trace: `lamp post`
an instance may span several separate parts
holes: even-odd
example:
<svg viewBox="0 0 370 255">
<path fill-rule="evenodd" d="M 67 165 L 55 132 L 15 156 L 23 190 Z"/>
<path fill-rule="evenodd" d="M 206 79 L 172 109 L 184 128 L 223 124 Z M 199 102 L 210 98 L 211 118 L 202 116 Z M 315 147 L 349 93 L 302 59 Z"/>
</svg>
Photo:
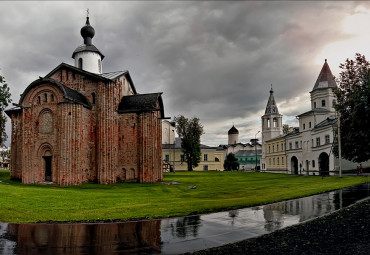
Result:
<svg viewBox="0 0 370 255">
<path fill-rule="evenodd" d="M 257 142 L 256 135 L 261 131 L 258 131 L 255 135 L 255 141 L 254 139 L 255 147 L 255 171 L 257 171 Z"/>
</svg>

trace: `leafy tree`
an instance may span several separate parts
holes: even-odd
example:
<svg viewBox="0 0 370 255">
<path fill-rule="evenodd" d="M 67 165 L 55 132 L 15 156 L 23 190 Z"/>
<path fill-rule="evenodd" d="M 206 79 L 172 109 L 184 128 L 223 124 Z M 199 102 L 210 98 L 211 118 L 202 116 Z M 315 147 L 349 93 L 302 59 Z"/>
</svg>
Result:
<svg viewBox="0 0 370 255">
<path fill-rule="evenodd" d="M 200 138 L 203 133 L 204 135 L 203 127 L 199 121 L 199 118 L 193 117 L 195 118 L 189 119 L 181 115 L 177 117 L 174 117 L 174 121 L 176 124 L 176 130 L 181 139 L 181 145 L 184 155 L 184 159 L 187 163 L 188 167 L 188 171 L 192 171 L 194 167 L 198 167 L 201 157 Z"/>
<path fill-rule="evenodd" d="M 7 119 L 7 118 L 4 113 L 5 108 L 9 105 L 11 101 L 10 97 L 11 95 L 9 91 L 9 88 L 6 82 L 4 77 L 0 75 L 0 145 L 3 145 L 7 138 L 7 135 L 5 131 L 5 126 Z"/>
<path fill-rule="evenodd" d="M 334 92 L 337 98 L 337 102 L 335 108 L 340 115 L 341 142 L 342 158 L 355 162 L 362 162 L 370 159 L 370 134 L 369 130 L 370 122 L 370 64 L 363 55 L 356 53 L 354 60 L 347 59 L 344 64 L 340 64 L 341 72 L 338 80 L 339 86 Z M 334 152 L 337 157 L 338 155 L 337 146 L 335 146 Z"/>
<path fill-rule="evenodd" d="M 285 134 L 289 133 L 289 125 L 287 124 L 283 124 L 283 134 Z"/>
<path fill-rule="evenodd" d="M 235 154 L 231 153 L 229 153 L 226 157 L 225 161 L 224 162 L 224 169 L 227 170 L 238 170 L 239 168 L 239 164 L 238 160 L 235 156 Z"/>
</svg>

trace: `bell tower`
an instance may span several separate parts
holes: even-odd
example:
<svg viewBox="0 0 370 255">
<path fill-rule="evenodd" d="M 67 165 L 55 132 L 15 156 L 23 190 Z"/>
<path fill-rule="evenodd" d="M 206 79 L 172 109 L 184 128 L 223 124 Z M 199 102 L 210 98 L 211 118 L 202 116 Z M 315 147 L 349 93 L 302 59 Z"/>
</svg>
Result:
<svg viewBox="0 0 370 255">
<path fill-rule="evenodd" d="M 283 133 L 282 122 L 282 116 L 279 112 L 274 97 L 274 92 L 271 84 L 270 94 L 267 105 L 265 110 L 265 114 L 261 117 L 262 119 L 262 149 L 261 166 L 262 170 L 266 170 L 265 154 L 266 141 L 267 141 L 280 135 Z"/>
<path fill-rule="evenodd" d="M 73 53 L 72 57 L 75 61 L 75 67 L 76 67 L 89 72 L 98 74 L 102 74 L 102 61 L 104 56 L 92 43 L 92 39 L 95 34 L 95 30 L 90 24 L 88 14 L 86 18 L 86 23 L 81 29 L 80 33 L 84 40 L 83 44 L 77 47 Z"/>
</svg>

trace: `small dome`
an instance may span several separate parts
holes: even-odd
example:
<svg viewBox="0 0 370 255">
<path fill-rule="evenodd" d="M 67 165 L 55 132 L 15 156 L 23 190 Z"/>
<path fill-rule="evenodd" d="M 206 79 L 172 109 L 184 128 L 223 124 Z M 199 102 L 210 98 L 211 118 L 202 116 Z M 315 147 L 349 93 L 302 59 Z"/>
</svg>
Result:
<svg viewBox="0 0 370 255">
<path fill-rule="evenodd" d="M 84 38 L 84 40 L 85 44 L 89 44 L 85 42 L 90 42 L 91 45 L 91 40 L 94 36 L 95 35 L 95 31 L 93 27 L 90 25 L 89 21 L 89 17 L 87 17 L 85 26 L 82 27 L 80 32 L 82 37 Z M 89 38 L 89 40 L 86 39 Z"/>
<path fill-rule="evenodd" d="M 229 136 L 231 134 L 239 134 L 239 132 L 234 126 L 234 124 L 232 127 L 228 132 Z"/>
</svg>

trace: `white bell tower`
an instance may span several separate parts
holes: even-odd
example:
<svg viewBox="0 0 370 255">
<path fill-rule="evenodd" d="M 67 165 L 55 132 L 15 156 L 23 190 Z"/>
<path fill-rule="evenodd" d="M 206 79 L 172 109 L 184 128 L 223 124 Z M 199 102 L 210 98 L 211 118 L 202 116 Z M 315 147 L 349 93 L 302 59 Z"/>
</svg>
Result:
<svg viewBox="0 0 370 255">
<path fill-rule="evenodd" d="M 95 29 L 91 26 L 89 20 L 88 15 L 86 19 L 86 24 L 82 27 L 80 33 L 84 40 L 84 43 L 76 48 L 76 49 L 73 53 L 72 57 L 75 61 L 75 67 L 76 67 L 89 72 L 98 74 L 102 74 L 102 61 L 104 56 L 92 43 L 92 39 L 95 34 Z"/>
</svg>

